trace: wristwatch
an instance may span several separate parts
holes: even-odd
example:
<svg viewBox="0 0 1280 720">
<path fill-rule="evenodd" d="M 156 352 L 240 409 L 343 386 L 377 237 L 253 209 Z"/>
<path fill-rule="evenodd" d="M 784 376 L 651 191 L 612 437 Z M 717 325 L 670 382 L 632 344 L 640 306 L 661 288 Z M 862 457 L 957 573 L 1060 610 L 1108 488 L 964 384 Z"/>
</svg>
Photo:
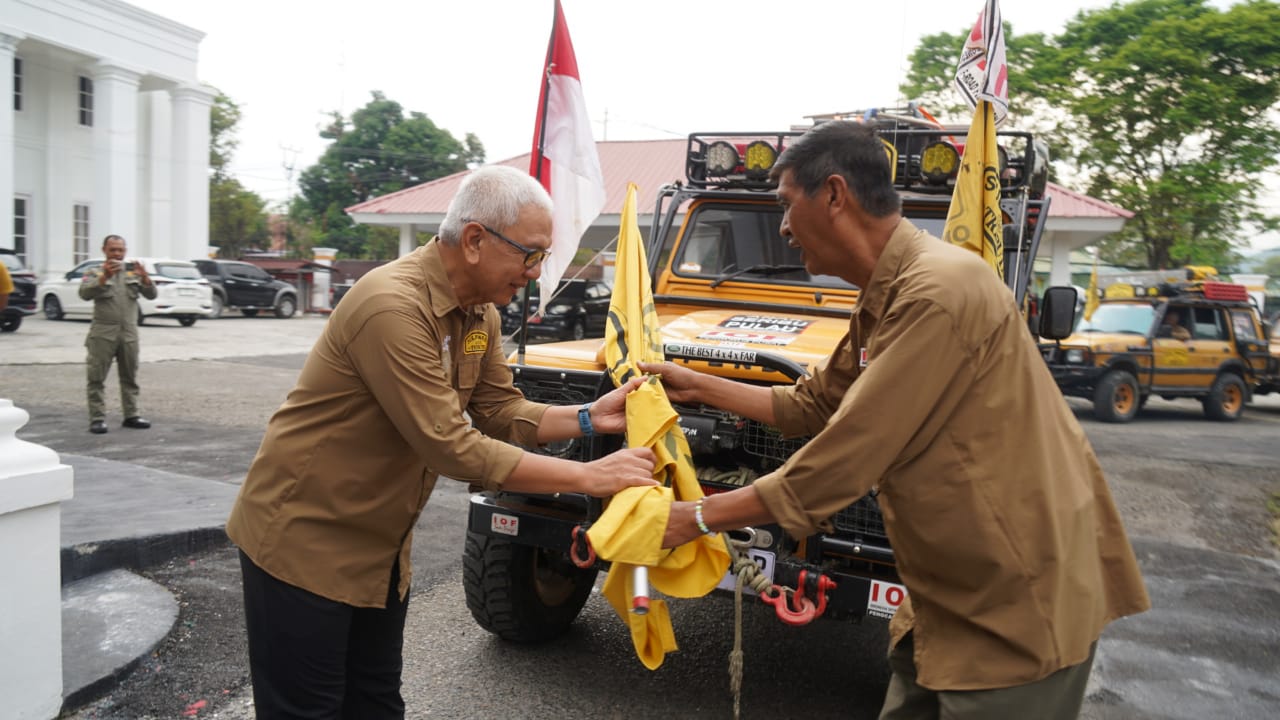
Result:
<svg viewBox="0 0 1280 720">
<path fill-rule="evenodd" d="M 592 437 L 595 433 L 589 414 L 592 403 L 588 403 L 581 406 L 578 411 L 578 423 L 584 437 Z"/>
</svg>

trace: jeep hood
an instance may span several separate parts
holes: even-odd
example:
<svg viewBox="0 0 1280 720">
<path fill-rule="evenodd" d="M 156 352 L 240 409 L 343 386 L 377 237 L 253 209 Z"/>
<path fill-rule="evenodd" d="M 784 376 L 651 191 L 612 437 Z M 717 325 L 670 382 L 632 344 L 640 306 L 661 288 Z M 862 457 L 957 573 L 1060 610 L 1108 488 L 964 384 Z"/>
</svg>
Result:
<svg viewBox="0 0 1280 720">
<path fill-rule="evenodd" d="M 1150 343 L 1146 336 L 1130 333 L 1116 333 L 1091 332 L 1087 333 L 1075 333 L 1060 342 L 1063 347 L 1069 347 L 1088 348 L 1095 352 L 1125 352 L 1134 347 L 1149 347 Z"/>
<path fill-rule="evenodd" d="M 659 313 L 662 342 L 666 353 L 702 358 L 713 365 L 712 373 L 749 377 L 760 374 L 724 366 L 751 362 L 760 352 L 788 359 L 807 370 L 831 353 L 849 328 L 849 319 L 842 317 L 819 317 L 797 313 L 775 312 L 747 312 L 730 309 L 700 309 L 686 312 L 664 311 Z M 524 364 L 536 366 L 604 371 L 604 338 L 527 346 Z M 514 352 L 508 360 L 518 362 Z"/>
</svg>

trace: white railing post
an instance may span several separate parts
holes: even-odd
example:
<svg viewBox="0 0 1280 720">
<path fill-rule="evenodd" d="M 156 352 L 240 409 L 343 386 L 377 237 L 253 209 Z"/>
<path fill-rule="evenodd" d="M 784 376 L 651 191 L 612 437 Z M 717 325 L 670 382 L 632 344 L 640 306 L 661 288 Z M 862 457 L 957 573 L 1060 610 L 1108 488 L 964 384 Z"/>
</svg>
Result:
<svg viewBox="0 0 1280 720">
<path fill-rule="evenodd" d="M 15 432 L 26 424 L 30 415 L 7 399 L 0 399 L 0 649 L 0 693 L 5 717 L 46 720 L 58 716 L 62 701 L 62 660 L 60 550 L 60 503 L 73 495 L 73 468 L 60 463 L 58 455 L 49 448 L 15 438 Z"/>
</svg>

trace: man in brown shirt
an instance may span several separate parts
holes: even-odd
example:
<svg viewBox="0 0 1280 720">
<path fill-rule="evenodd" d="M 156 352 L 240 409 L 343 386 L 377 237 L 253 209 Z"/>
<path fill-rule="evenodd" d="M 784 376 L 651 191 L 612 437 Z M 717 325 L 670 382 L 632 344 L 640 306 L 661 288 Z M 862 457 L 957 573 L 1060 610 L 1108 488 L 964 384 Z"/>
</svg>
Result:
<svg viewBox="0 0 1280 720">
<path fill-rule="evenodd" d="M 777 471 L 744 488 L 705 499 L 702 518 L 712 532 L 774 521 L 798 538 L 828 527 L 830 517 L 875 487 L 908 599 L 890 624 L 892 680 L 880 718 L 1074 718 L 1079 711 L 1097 637 L 1109 621 L 1150 607 L 1133 553 L 1093 451 L 1044 364 L 1008 290 L 977 255 L 930 237 L 903 218 L 884 150 L 871 129 L 856 123 L 833 122 L 817 127 L 786 149 L 773 170 L 784 215 L 780 231 L 801 249 L 809 273 L 837 275 L 863 289 L 852 315 L 849 333 L 827 360 L 794 386 L 769 388 L 738 383 L 667 363 L 643 367 L 661 376 L 673 401 L 711 404 L 777 426 L 788 436 L 815 436 Z M 693 503 L 673 504 L 663 545 L 675 546 L 699 535 Z"/>
<path fill-rule="evenodd" d="M 505 302 L 538 273 L 551 241 L 551 203 L 540 183 L 512 168 L 489 166 L 470 174 L 452 201 L 436 239 L 407 256 L 368 273 L 345 297 L 305 362 L 296 385 L 272 419 L 231 514 L 226 531 L 241 550 L 251 668 L 257 717 L 402 718 L 405 710 L 400 694 L 401 650 L 410 579 L 412 529 L 439 475 L 485 487 L 528 493 L 581 492 L 604 498 L 628 486 L 653 484 L 654 455 L 648 448 L 626 449 L 585 464 L 525 452 L 509 442 L 529 446 L 598 432 L 617 433 L 625 428 L 625 395 L 639 379 L 584 407 L 554 407 L 526 401 L 513 385 L 500 342 L 500 319 L 493 302 Z"/>
</svg>

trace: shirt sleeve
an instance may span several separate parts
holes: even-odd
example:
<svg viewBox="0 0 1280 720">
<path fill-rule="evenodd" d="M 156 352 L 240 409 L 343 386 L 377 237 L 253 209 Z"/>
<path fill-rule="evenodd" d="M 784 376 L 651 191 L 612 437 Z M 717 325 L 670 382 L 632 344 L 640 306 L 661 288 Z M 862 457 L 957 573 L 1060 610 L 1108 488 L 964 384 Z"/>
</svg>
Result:
<svg viewBox="0 0 1280 720">
<path fill-rule="evenodd" d="M 948 417 L 958 394 L 945 392 L 954 383 L 970 383 L 973 377 L 972 350 L 962 341 L 951 314 L 931 300 L 900 298 L 877 328 L 867 364 L 855 382 L 849 384 L 823 428 L 776 471 L 754 482 L 762 500 L 781 525 L 795 537 L 804 537 L 819 529 L 830 530 L 829 518 L 865 494 L 904 456 L 907 447 L 925 447 L 939 431 L 940 424 L 932 421 Z M 828 382 L 822 387 L 830 403 L 841 385 Z"/>
<path fill-rule="evenodd" d="M 432 328 L 409 310 L 376 311 L 349 341 L 347 352 L 355 369 L 395 428 L 431 469 L 452 479 L 481 485 L 488 489 L 498 489 L 517 465 L 523 453 L 519 448 L 484 435 L 469 422 L 459 407 L 459 399 L 445 371 L 441 355 L 441 342 Z"/>
<path fill-rule="evenodd" d="M 93 300 L 109 292 L 109 287 L 99 283 L 100 272 L 95 271 L 89 271 L 84 274 L 78 290 L 79 297 L 83 300 Z"/>
<path fill-rule="evenodd" d="M 772 404 L 776 421 L 783 436 L 788 438 L 819 433 L 825 426 L 849 387 L 857 377 L 859 369 L 852 358 L 850 335 L 846 334 L 832 354 L 818 364 L 813 373 L 791 385 L 780 385 L 773 388 Z"/>
</svg>

